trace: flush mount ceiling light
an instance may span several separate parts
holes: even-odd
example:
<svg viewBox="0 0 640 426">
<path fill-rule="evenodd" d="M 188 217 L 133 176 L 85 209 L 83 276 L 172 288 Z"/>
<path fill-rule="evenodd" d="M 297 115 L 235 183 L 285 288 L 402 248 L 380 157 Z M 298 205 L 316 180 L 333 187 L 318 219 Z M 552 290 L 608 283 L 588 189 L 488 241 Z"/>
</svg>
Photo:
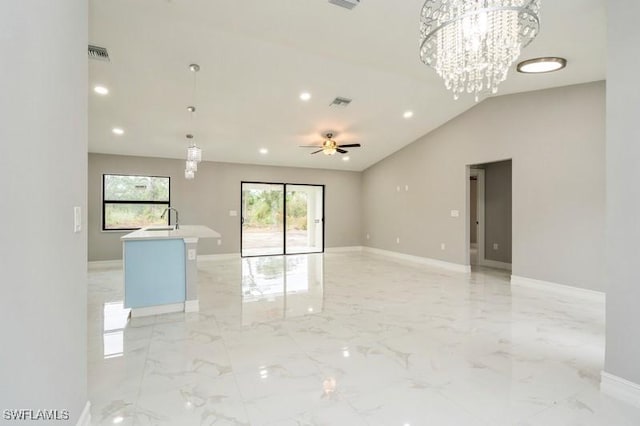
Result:
<svg viewBox="0 0 640 426">
<path fill-rule="evenodd" d="M 474 94 L 477 102 L 481 95 L 497 93 L 498 85 L 506 79 L 508 70 L 520 55 L 521 49 L 527 46 L 539 33 L 539 20 L 540 0 L 427 0 L 422 7 L 420 22 L 420 57 L 423 63 L 434 68 L 437 74 L 444 79 L 445 87 L 452 91 L 455 99 L 464 93 Z"/>
<path fill-rule="evenodd" d="M 520 62 L 517 66 L 517 71 L 521 73 L 546 73 L 560 70 L 566 67 L 567 63 L 566 59 L 558 57 L 541 57 L 527 60 Z"/>
<path fill-rule="evenodd" d="M 116 134 L 117 135 L 122 135 L 124 134 L 124 130 L 121 128 L 120 128 L 117 127 L 112 129 L 112 133 Z"/>
<path fill-rule="evenodd" d="M 350 159 L 350 157 L 348 156 L 346 156 L 342 158 L 343 161 L 348 162 Z"/>
<path fill-rule="evenodd" d="M 259 150 L 260 154 L 264 155 L 268 154 L 269 150 L 268 152 L 268 149 L 264 148 L 262 148 Z"/>
<path fill-rule="evenodd" d="M 305 102 L 310 100 L 311 98 L 311 94 L 308 92 L 304 92 L 299 95 L 300 100 L 305 101 Z"/>
<path fill-rule="evenodd" d="M 109 93 L 109 89 L 107 87 L 100 85 L 96 85 L 94 88 L 94 92 L 98 94 L 103 96 L 108 94 Z"/>
<path fill-rule="evenodd" d="M 413 111 L 406 111 L 403 115 L 403 116 L 405 119 L 409 119 L 413 117 L 414 114 Z"/>
</svg>

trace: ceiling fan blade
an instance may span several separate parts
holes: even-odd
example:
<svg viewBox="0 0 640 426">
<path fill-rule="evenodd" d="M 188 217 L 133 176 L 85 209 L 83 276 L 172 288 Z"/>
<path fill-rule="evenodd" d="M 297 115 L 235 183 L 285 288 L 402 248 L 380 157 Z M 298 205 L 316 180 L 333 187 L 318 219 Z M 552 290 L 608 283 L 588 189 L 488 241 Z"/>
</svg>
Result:
<svg viewBox="0 0 640 426">
<path fill-rule="evenodd" d="M 323 151 L 323 149 L 321 149 L 316 151 L 315 151 L 311 153 L 311 155 L 316 154 Z"/>
<path fill-rule="evenodd" d="M 345 150 L 340 148 L 336 148 L 336 150 L 337 152 L 342 154 L 346 154 L 348 151 Z"/>
<path fill-rule="evenodd" d="M 361 147 L 361 144 L 357 143 L 359 144 L 349 144 L 337 145 L 337 147 L 344 148 L 350 148 Z"/>
<path fill-rule="evenodd" d="M 302 145 L 298 147 L 314 148 L 320 148 L 320 146 L 318 145 Z"/>
</svg>

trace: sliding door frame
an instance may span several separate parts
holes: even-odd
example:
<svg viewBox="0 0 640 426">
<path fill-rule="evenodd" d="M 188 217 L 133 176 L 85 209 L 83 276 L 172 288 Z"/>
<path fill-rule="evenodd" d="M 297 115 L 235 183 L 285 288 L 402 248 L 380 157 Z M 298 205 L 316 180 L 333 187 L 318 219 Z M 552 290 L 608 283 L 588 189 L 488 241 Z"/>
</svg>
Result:
<svg viewBox="0 0 640 426">
<path fill-rule="evenodd" d="M 325 249 L 325 184 L 308 184 L 302 183 L 280 182 L 250 181 L 246 181 L 242 180 L 240 187 L 240 252 L 241 258 L 272 256 L 278 256 L 287 255 L 287 203 L 286 199 L 287 191 L 287 186 L 297 186 L 320 187 L 322 188 L 322 216 L 321 220 L 322 230 L 322 246 L 320 252 L 309 252 L 295 253 L 291 255 L 310 254 L 315 254 L 324 253 Z M 243 188 L 244 184 L 282 185 L 283 189 L 283 253 L 277 254 L 249 255 L 243 255 L 243 231 L 244 219 Z"/>
</svg>

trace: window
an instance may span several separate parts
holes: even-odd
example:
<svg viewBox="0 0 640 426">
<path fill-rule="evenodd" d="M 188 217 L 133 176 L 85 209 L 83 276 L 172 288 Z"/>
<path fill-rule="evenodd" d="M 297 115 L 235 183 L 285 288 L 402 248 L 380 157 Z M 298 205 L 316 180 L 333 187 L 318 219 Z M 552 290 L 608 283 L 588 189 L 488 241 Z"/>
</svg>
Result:
<svg viewBox="0 0 640 426">
<path fill-rule="evenodd" d="M 103 174 L 103 230 L 132 230 L 151 225 L 168 225 L 169 215 L 162 219 L 160 217 L 165 209 L 170 205 L 170 177 L 121 175 Z"/>
</svg>

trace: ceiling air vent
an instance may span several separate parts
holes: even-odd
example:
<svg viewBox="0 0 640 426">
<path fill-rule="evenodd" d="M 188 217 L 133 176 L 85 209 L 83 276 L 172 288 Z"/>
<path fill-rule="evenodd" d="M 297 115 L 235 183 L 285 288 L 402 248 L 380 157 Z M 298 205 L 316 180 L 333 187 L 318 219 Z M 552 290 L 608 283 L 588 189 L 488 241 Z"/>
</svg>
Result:
<svg viewBox="0 0 640 426">
<path fill-rule="evenodd" d="M 360 3 L 360 0 L 328 0 L 329 2 L 330 3 L 350 10 L 352 9 Z"/>
<path fill-rule="evenodd" d="M 336 97 L 330 105 L 330 106 L 343 107 L 347 107 L 352 101 L 352 100 L 347 98 L 341 97 Z"/>
<path fill-rule="evenodd" d="M 93 59 L 98 60 L 109 62 L 110 60 L 108 52 L 106 48 L 92 45 L 88 45 L 88 55 L 89 59 Z"/>
</svg>

